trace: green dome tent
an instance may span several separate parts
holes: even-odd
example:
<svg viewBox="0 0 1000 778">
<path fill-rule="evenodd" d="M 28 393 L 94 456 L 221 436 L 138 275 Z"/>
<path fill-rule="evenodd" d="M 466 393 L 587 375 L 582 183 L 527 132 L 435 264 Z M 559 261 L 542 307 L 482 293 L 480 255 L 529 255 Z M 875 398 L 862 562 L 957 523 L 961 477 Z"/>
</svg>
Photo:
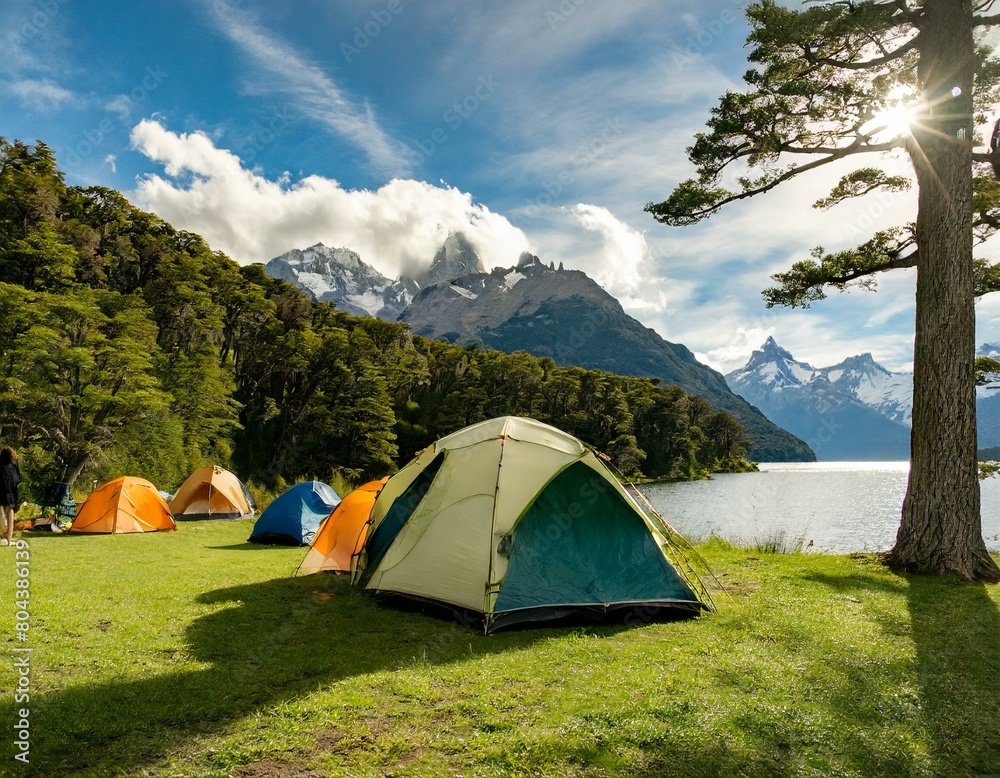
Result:
<svg viewBox="0 0 1000 778">
<path fill-rule="evenodd" d="M 609 470 L 581 441 L 548 425 L 527 418 L 501 417 L 465 428 L 434 443 L 387 482 L 373 508 L 368 537 L 355 566 L 355 582 L 369 590 L 407 595 L 483 614 L 486 632 L 518 622 L 553 619 L 584 611 L 603 614 L 613 610 L 638 609 L 650 617 L 661 612 L 695 613 L 706 607 L 694 592 L 698 584 L 686 581 L 667 557 L 674 535 L 662 519 L 642 511 Z"/>
</svg>

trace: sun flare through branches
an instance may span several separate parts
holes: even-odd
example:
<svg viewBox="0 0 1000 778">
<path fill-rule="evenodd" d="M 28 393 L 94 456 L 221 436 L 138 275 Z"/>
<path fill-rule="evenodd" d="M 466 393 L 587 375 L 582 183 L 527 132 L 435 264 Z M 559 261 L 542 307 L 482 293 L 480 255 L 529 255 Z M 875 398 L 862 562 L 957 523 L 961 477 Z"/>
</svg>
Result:
<svg viewBox="0 0 1000 778">
<path fill-rule="evenodd" d="M 896 89 L 889 97 L 884 108 L 876 113 L 868 123 L 862 128 L 862 132 L 869 134 L 872 140 L 879 142 L 883 142 L 906 138 L 912 134 L 912 126 L 921 112 L 922 108 L 918 99 L 910 90 Z"/>
</svg>

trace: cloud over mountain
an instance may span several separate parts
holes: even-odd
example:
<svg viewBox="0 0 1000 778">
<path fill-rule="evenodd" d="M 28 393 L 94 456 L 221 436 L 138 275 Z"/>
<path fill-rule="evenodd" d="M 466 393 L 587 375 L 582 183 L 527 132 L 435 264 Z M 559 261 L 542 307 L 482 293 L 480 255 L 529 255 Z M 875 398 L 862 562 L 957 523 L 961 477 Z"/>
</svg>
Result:
<svg viewBox="0 0 1000 778">
<path fill-rule="evenodd" d="M 150 173 L 139 180 L 134 195 L 138 203 L 176 225 L 203 235 L 210 244 L 242 263 L 265 261 L 292 248 L 320 244 L 349 247 L 385 275 L 393 277 L 427 266 L 449 234 L 462 231 L 480 254 L 487 268 L 509 264 L 530 247 L 526 235 L 502 216 L 473 201 L 472 195 L 449 186 L 434 186 L 423 181 L 394 179 L 376 190 L 346 190 L 335 180 L 312 174 L 292 183 L 287 173 L 276 181 L 244 166 L 236 154 L 217 147 L 205 133 L 174 133 L 155 121 L 143 120 L 131 130 L 132 147 L 164 167 L 165 176 Z"/>
</svg>

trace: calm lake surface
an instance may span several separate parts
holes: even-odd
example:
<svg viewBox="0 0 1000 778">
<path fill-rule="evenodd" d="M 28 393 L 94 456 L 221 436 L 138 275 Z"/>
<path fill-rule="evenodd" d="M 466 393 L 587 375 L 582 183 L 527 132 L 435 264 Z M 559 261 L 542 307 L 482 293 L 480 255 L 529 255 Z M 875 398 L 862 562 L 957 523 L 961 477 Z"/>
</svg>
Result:
<svg viewBox="0 0 1000 778">
<path fill-rule="evenodd" d="M 653 505 L 682 535 L 693 541 L 706 538 L 712 533 L 730 540 L 752 541 L 770 539 L 783 532 L 787 541 L 813 542 L 810 550 L 837 553 L 888 550 L 894 542 L 908 475 L 908 462 L 823 462 L 819 463 L 761 463 L 760 473 L 716 475 L 709 481 L 651 484 L 641 487 Z M 983 533 L 988 549 L 1000 552 L 1000 476 L 981 482 Z"/>
</svg>

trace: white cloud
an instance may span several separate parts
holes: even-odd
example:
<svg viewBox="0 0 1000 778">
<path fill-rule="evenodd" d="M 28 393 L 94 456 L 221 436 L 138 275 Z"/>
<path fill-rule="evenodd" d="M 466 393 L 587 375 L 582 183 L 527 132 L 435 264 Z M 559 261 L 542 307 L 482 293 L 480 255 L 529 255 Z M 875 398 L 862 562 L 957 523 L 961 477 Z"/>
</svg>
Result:
<svg viewBox="0 0 1000 778">
<path fill-rule="evenodd" d="M 729 372 L 744 365 L 752 351 L 760 347 L 771 333 L 760 326 L 739 326 L 732 332 L 730 341 L 723 345 L 704 353 L 695 354 L 700 360 L 723 373 Z"/>
<path fill-rule="evenodd" d="M 280 84 L 276 90 L 287 93 L 295 99 L 295 107 L 305 115 L 318 122 L 333 134 L 346 139 L 364 152 L 375 169 L 389 176 L 404 174 L 409 171 L 409 148 L 386 135 L 367 102 L 355 104 L 332 79 L 318 66 L 309 62 L 290 46 L 264 31 L 248 17 L 223 3 L 212 3 L 215 17 L 222 31 L 256 61 L 259 66 L 278 77 Z"/>
<path fill-rule="evenodd" d="M 132 146 L 152 160 L 163 163 L 167 178 L 149 174 L 138 181 L 135 200 L 178 227 L 201 234 L 213 246 L 242 263 L 265 261 L 292 248 L 303 248 L 318 242 L 357 250 L 362 259 L 390 277 L 428 264 L 451 231 L 463 231 L 479 251 L 487 267 L 511 266 L 529 245 L 526 235 L 503 218 L 458 189 L 396 178 L 376 191 L 343 189 L 337 181 L 313 175 L 292 183 L 286 175 L 274 182 L 242 166 L 240 159 L 229 151 L 217 148 L 203 133 L 176 134 L 154 121 L 144 120 L 132 129 Z"/>
<path fill-rule="evenodd" d="M 117 173 L 116 162 L 116 156 L 113 154 L 109 154 L 105 156 L 103 161 L 111 167 L 112 173 Z"/>
<path fill-rule="evenodd" d="M 42 112 L 51 112 L 58 109 L 64 104 L 74 101 L 74 93 L 49 79 L 24 79 L 19 81 L 6 84 L 6 88 L 20 99 L 21 103 L 31 110 Z"/>
<path fill-rule="evenodd" d="M 105 102 L 105 110 L 115 113 L 124 121 L 129 120 L 134 106 L 134 102 L 128 95 L 120 94 Z"/>
<path fill-rule="evenodd" d="M 597 281 L 615 296 L 640 296 L 645 279 L 649 278 L 652 263 L 649 248 L 642 234 L 614 216 L 608 209 L 594 205 L 579 203 L 572 208 L 572 213 L 586 230 L 599 234 L 604 239 L 600 254 L 600 266 L 592 273 Z"/>
</svg>

